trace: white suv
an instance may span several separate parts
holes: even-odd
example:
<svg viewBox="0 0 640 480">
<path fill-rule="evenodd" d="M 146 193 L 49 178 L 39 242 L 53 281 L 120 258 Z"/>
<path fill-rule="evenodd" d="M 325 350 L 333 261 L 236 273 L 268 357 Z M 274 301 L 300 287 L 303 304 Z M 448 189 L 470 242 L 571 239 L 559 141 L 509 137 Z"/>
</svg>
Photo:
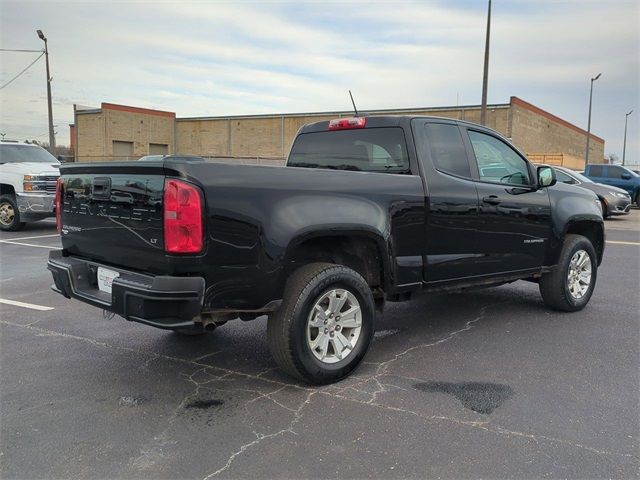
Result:
<svg viewBox="0 0 640 480">
<path fill-rule="evenodd" d="M 40 146 L 16 142 L 4 142 L 0 143 L 0 230 L 7 231 L 16 231 L 24 227 L 25 223 L 40 220 L 55 215 L 55 194 L 60 162 L 52 155 Z"/>
</svg>

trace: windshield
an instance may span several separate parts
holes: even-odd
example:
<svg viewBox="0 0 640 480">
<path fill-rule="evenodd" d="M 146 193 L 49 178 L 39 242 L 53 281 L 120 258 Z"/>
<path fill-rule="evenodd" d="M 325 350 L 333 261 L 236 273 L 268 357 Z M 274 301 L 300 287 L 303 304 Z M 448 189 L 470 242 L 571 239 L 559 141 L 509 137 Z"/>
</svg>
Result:
<svg viewBox="0 0 640 480">
<path fill-rule="evenodd" d="M 4 144 L 0 146 L 0 163 L 20 163 L 33 162 L 40 163 L 59 164 L 59 161 L 52 155 L 40 146 L 34 145 L 10 145 Z"/>
</svg>

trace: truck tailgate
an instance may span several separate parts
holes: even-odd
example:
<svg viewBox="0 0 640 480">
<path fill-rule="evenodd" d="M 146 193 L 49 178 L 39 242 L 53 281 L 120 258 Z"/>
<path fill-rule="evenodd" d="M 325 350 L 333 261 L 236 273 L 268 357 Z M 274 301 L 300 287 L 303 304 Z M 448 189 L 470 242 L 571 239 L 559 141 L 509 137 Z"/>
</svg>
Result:
<svg viewBox="0 0 640 480">
<path fill-rule="evenodd" d="M 152 272 L 161 269 L 164 257 L 163 232 L 163 190 L 165 175 L 162 164 L 142 164 L 126 163 L 62 166 L 62 184 L 61 233 L 63 249 L 69 254 L 116 266 Z"/>
</svg>

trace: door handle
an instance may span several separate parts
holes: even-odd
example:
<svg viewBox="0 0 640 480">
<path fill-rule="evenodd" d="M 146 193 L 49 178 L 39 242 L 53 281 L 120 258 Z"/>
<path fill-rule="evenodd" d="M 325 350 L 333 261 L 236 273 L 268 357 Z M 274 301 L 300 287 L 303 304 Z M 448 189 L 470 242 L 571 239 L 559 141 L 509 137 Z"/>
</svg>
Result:
<svg viewBox="0 0 640 480">
<path fill-rule="evenodd" d="M 489 204 L 493 205 L 497 205 L 501 203 L 501 201 L 499 197 L 495 195 L 492 195 L 488 196 L 482 198 L 483 202 Z"/>
</svg>

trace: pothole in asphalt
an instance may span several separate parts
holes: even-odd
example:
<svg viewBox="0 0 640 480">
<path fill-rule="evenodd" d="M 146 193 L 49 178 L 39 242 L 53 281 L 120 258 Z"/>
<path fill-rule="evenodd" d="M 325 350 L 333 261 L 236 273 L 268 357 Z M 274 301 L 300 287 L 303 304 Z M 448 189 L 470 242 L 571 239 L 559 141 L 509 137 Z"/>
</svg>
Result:
<svg viewBox="0 0 640 480">
<path fill-rule="evenodd" d="M 470 382 L 453 383 L 449 382 L 425 382 L 415 384 L 414 388 L 421 391 L 431 393 L 441 393 L 451 395 L 458 399 L 464 407 L 473 411 L 483 414 L 490 414 L 513 395 L 513 390 L 510 386 L 506 385 L 490 383 Z"/>
</svg>

